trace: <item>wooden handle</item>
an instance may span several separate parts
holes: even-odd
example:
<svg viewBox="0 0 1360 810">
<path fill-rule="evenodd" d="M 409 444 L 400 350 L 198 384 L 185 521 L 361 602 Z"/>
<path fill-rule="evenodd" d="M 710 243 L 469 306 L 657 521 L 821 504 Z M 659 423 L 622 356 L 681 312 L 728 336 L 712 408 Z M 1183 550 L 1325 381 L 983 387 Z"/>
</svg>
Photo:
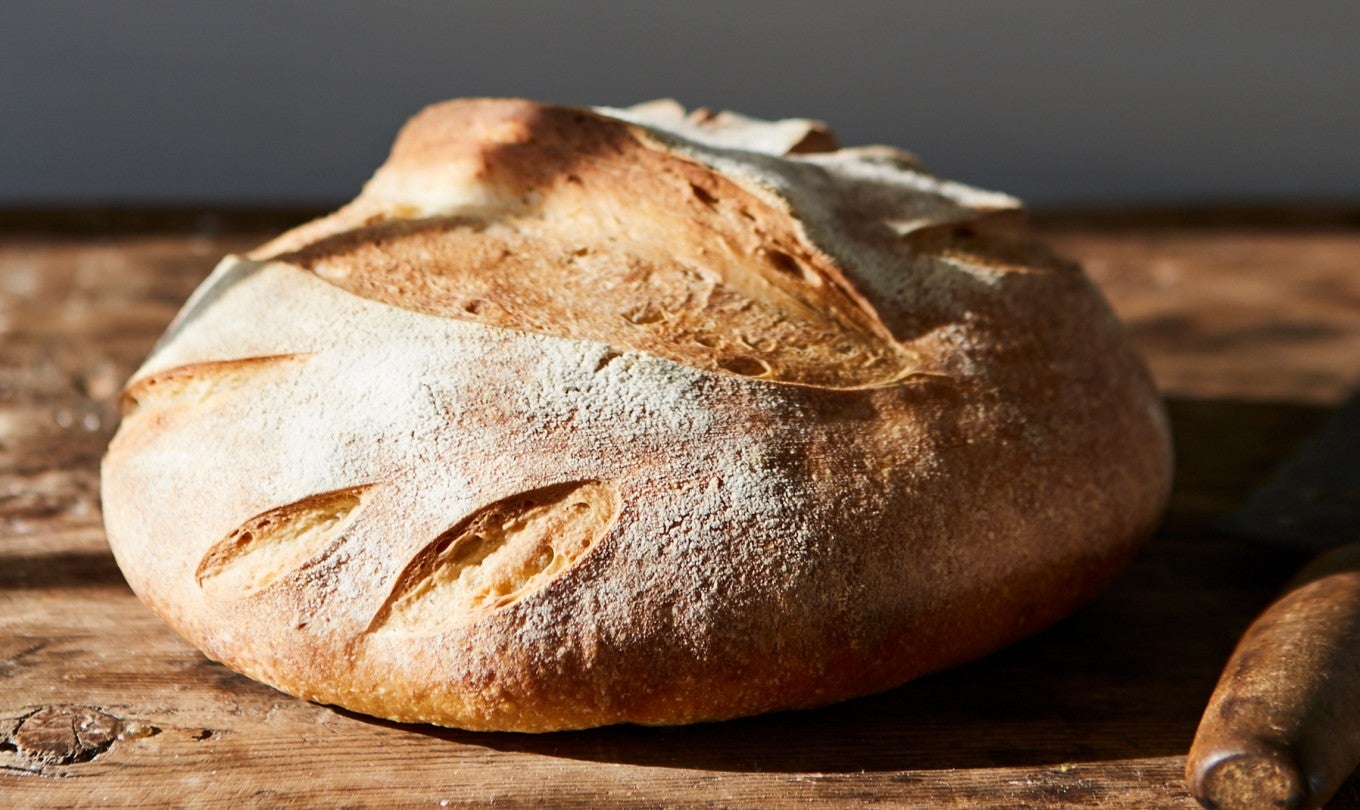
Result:
<svg viewBox="0 0 1360 810">
<path fill-rule="evenodd" d="M 1185 774 L 1191 792 L 1204 807 L 1232 810 L 1239 808 L 1320 808 L 1360 762 L 1360 543 L 1340 547 L 1314 560 L 1291 583 L 1286 592 L 1251 625 L 1233 653 L 1210 700 L 1190 750 Z"/>
</svg>

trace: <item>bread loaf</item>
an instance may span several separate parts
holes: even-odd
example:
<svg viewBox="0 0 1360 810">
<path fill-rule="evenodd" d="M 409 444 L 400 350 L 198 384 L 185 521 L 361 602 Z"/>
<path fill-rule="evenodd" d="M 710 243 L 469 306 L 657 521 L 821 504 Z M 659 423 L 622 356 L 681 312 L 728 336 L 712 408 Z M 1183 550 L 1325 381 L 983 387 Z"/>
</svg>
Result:
<svg viewBox="0 0 1360 810">
<path fill-rule="evenodd" d="M 173 628 L 215 660 L 294 695 L 400 721 L 535 732 L 618 723 L 676 724 L 816 705 L 876 691 L 983 654 L 1051 623 L 1102 589 L 1154 527 L 1168 494 L 1170 455 L 1166 420 L 1148 375 L 1114 316 L 1082 273 L 1018 231 L 1016 200 L 932 177 L 908 154 L 882 147 L 839 149 L 822 125 L 686 112 L 668 101 L 623 110 L 566 108 L 510 99 L 439 103 L 415 116 L 358 199 L 241 257 L 227 257 L 193 296 L 124 392 L 124 420 L 103 462 L 103 494 L 109 542 L 133 590 Z"/>
</svg>

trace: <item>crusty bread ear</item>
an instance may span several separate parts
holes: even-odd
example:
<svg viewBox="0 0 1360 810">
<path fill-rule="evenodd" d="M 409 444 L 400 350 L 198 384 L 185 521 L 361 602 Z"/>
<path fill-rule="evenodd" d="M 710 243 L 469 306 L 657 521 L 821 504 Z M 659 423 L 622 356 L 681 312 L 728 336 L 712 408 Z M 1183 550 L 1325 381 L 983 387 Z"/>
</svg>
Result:
<svg viewBox="0 0 1360 810">
<path fill-rule="evenodd" d="M 105 458 L 103 486 L 109 541 L 132 586 L 166 621 L 211 656 L 289 693 L 395 719 L 482 729 L 541 731 L 621 722 L 681 723 L 814 705 L 876 690 L 984 653 L 1059 618 L 1103 586 L 1152 528 L 1168 494 L 1170 450 L 1160 402 L 1119 325 L 1079 270 L 992 221 L 1019 211 L 1014 199 L 937 179 L 905 153 L 881 147 L 839 149 L 824 125 L 685 111 L 664 101 L 627 110 L 581 110 L 520 101 L 476 100 L 434 105 L 404 128 L 390 158 L 352 204 L 218 266 L 125 389 L 124 421 Z"/>
<path fill-rule="evenodd" d="M 634 126 L 583 111 L 513 102 L 486 102 L 431 109 L 404 129 L 388 164 L 353 206 L 257 249 L 253 258 L 288 261 L 360 295 L 419 312 L 640 350 L 710 371 L 832 387 L 857 387 L 893 382 L 910 370 L 911 360 L 829 258 L 799 232 L 788 215 L 712 169 L 648 145 Z M 699 123 L 680 117 L 688 130 L 712 129 L 741 144 L 730 132 L 754 128 L 718 115 Z M 453 176 L 476 188 L 427 186 L 430 172 Z M 814 130 L 792 121 L 789 147 L 802 143 Z"/>
<path fill-rule="evenodd" d="M 493 190 L 477 206 L 413 218 L 399 206 L 416 205 L 417 195 L 353 224 L 338 213 L 334 233 L 286 236 L 253 255 L 301 266 L 344 289 L 410 310 L 508 328 L 606 343 L 619 348 L 646 352 L 710 371 L 832 387 L 856 387 L 893 382 L 909 370 L 912 361 L 830 260 L 796 230 L 788 216 L 711 169 L 648 146 L 629 125 L 579 111 L 506 103 L 457 107 L 441 117 L 421 116 L 404 132 L 394 153 L 394 165 L 407 165 L 414 184 L 425 164 L 463 155 L 469 176 Z M 406 188 L 389 173 L 384 177 L 385 203 Z M 489 130 L 497 134 L 493 145 L 476 140 Z"/>
</svg>

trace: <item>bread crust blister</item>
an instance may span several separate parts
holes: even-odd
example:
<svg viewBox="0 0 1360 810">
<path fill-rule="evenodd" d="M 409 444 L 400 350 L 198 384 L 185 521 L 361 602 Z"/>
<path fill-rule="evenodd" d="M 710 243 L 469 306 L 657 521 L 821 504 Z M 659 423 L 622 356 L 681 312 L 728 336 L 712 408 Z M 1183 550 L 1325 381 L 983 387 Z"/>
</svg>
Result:
<svg viewBox="0 0 1360 810">
<path fill-rule="evenodd" d="M 1017 201 L 931 177 L 907 154 L 884 148 L 839 149 L 823 125 L 685 112 L 667 101 L 623 110 L 582 110 L 506 99 L 435 104 L 407 124 L 387 161 L 352 204 L 220 265 L 189 302 L 124 392 L 124 421 L 103 462 L 103 492 L 109 541 L 133 589 L 170 625 L 214 659 L 294 695 L 388 718 L 476 729 L 544 731 L 617 723 L 676 724 L 812 706 L 876 691 L 982 654 L 1052 623 L 1103 588 L 1151 531 L 1167 499 L 1171 452 L 1160 400 L 1121 327 L 1085 276 L 1009 226 Z"/>
</svg>

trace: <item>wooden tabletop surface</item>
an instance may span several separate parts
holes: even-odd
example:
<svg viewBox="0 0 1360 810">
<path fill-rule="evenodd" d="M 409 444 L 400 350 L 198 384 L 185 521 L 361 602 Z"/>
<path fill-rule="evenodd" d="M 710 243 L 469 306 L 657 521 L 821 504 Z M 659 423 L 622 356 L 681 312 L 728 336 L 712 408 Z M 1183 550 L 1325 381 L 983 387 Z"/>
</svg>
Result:
<svg viewBox="0 0 1360 810">
<path fill-rule="evenodd" d="M 1081 259 L 1131 328 L 1169 400 L 1178 448 L 1178 479 L 1166 523 L 1128 572 L 1100 599 L 1050 630 L 981 661 L 874 696 L 823 709 L 684 728 L 621 727 L 548 735 L 480 734 L 380 722 L 290 698 L 209 661 L 158 622 L 129 592 L 104 542 L 98 495 L 98 460 L 117 423 L 114 397 L 186 296 L 224 252 L 252 246 L 268 234 L 224 227 L 220 217 L 82 228 L 58 232 L 44 219 L 0 217 L 0 799 L 7 806 L 131 805 L 228 806 L 327 805 L 672 806 L 1194 807 L 1182 783 L 1184 757 L 1205 701 L 1236 638 L 1301 560 L 1296 554 L 1248 546 L 1210 531 L 1211 518 L 1239 503 L 1360 379 L 1360 228 L 1354 221 L 1223 217 L 1188 225 L 1177 217 L 1062 217 L 1037 225 L 1065 253 Z M 1360 807 L 1360 779 L 1351 780 L 1332 805 Z M 253 227 L 283 225 L 255 217 Z"/>
</svg>

